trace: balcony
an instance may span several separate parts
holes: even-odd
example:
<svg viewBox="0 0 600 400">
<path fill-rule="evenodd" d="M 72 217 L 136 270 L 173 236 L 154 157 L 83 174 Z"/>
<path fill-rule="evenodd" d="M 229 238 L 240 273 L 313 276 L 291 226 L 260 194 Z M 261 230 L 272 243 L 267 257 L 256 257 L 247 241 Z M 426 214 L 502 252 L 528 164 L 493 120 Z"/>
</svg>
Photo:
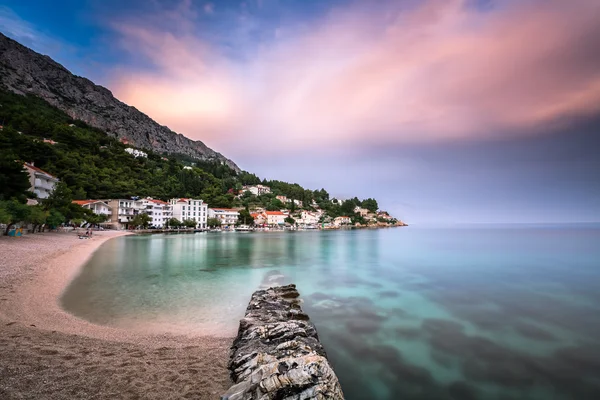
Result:
<svg viewBox="0 0 600 400">
<path fill-rule="evenodd" d="M 34 182 L 34 187 L 37 189 L 41 189 L 49 191 L 53 191 L 54 187 L 54 183 L 52 183 L 48 181 L 37 178 L 36 178 Z"/>
</svg>

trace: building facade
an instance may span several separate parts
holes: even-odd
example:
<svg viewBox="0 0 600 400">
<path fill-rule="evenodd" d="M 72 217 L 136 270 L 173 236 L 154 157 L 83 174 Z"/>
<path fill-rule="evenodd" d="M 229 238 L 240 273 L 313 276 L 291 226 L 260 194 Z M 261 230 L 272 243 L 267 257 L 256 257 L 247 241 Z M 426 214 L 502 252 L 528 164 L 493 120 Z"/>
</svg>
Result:
<svg viewBox="0 0 600 400">
<path fill-rule="evenodd" d="M 135 216 L 144 210 L 144 205 L 140 200 L 126 199 L 113 199 L 109 200 L 104 200 L 112 210 L 110 223 L 117 229 L 122 229 L 126 227 Z"/>
<path fill-rule="evenodd" d="M 257 196 L 269 193 L 271 193 L 271 189 L 269 187 L 262 185 L 258 184 L 260 185 L 246 186 L 243 187 L 243 191 L 250 191 L 253 195 Z"/>
<path fill-rule="evenodd" d="M 336 217 L 333 222 L 335 226 L 339 226 L 349 224 L 351 223 L 351 221 L 350 217 L 346 216 L 338 216 L 340 217 Z"/>
<path fill-rule="evenodd" d="M 34 166 L 34 164 L 25 163 L 24 166 L 25 169 L 29 175 L 30 191 L 36 194 L 39 199 L 46 199 L 53 192 L 54 188 L 59 181 L 59 179 L 48 173 Z"/>
<path fill-rule="evenodd" d="M 204 200 L 198 199 L 176 198 L 170 200 L 171 214 L 170 218 L 175 218 L 182 222 L 185 220 L 192 220 L 196 222 L 196 227 L 200 229 L 207 229 L 208 207 Z"/>
<path fill-rule="evenodd" d="M 267 218 L 267 224 L 270 225 L 284 225 L 285 223 L 285 218 L 287 217 L 283 212 L 279 211 L 266 211 L 265 214 Z"/>
<path fill-rule="evenodd" d="M 142 207 L 142 211 L 148 215 L 152 218 L 150 225 L 156 228 L 162 228 L 166 227 L 168 219 L 172 218 L 171 205 L 166 202 L 149 197 L 141 200 Z"/>
<path fill-rule="evenodd" d="M 136 149 L 130 148 L 126 148 L 125 151 L 136 158 L 140 157 L 147 158 L 147 153 L 144 152 Z"/>
<path fill-rule="evenodd" d="M 209 212 L 209 218 L 215 218 L 220 220 L 222 226 L 230 226 L 235 225 L 238 221 L 239 216 L 239 212 L 234 209 L 218 208 L 210 208 L 208 212 Z"/>
<path fill-rule="evenodd" d="M 318 224 L 320 216 L 318 214 L 306 211 L 302 211 L 296 221 L 297 224 L 308 225 L 314 225 Z"/>
<path fill-rule="evenodd" d="M 73 203 L 77 204 L 85 208 L 92 210 L 93 213 L 100 215 L 105 215 L 109 216 L 112 215 L 112 208 L 105 202 L 101 200 L 74 200 Z"/>
</svg>

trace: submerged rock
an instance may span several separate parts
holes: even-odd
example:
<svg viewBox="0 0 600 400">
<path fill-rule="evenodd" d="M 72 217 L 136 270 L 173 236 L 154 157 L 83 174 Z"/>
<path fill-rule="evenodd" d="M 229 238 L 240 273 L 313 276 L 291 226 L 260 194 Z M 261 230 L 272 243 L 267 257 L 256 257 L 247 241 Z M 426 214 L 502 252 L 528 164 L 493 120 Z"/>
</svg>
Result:
<svg viewBox="0 0 600 400">
<path fill-rule="evenodd" d="M 256 291 L 252 296 L 244 317 L 240 322 L 238 334 L 233 344 L 229 367 L 234 384 L 222 397 L 222 400 L 266 400 L 343 399 L 343 394 L 338 380 L 327 359 L 325 351 L 319 340 L 315 327 L 300 307 L 299 293 L 293 284 Z"/>
</svg>

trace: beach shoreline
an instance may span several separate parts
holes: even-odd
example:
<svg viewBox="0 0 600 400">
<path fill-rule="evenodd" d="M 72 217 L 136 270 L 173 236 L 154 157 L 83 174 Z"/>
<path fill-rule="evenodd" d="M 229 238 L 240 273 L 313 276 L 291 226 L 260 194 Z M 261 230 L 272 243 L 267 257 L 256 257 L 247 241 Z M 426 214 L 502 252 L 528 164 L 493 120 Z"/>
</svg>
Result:
<svg viewBox="0 0 600 400">
<path fill-rule="evenodd" d="M 108 240 L 128 234 L 116 231 L 99 231 L 90 239 L 80 239 L 72 233 L 46 233 L 25 235 L 21 238 L 0 237 L 0 308 L 0 349 L 3 355 L 0 359 L 0 398 L 88 398 L 92 389 L 95 398 L 127 397 L 132 398 L 214 398 L 227 389 L 230 383 L 226 367 L 232 338 L 146 333 L 96 325 L 76 317 L 63 310 L 59 303 L 62 293 L 97 249 Z M 25 371 L 35 371 L 35 379 L 25 379 Z"/>
</svg>

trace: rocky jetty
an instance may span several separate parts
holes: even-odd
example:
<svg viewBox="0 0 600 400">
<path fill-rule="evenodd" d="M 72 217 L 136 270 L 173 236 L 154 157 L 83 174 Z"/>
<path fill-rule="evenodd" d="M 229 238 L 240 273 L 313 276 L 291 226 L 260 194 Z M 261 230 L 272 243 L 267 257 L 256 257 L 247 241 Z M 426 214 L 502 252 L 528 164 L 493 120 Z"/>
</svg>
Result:
<svg viewBox="0 0 600 400">
<path fill-rule="evenodd" d="M 266 400 L 343 399 L 343 394 L 338 380 L 327 359 L 325 350 L 319 340 L 315 326 L 309 320 L 309 316 L 302 311 L 295 284 L 256 291 L 252 296 L 244 317 L 240 322 L 238 334 L 233 344 L 229 367 L 234 384 L 220 399 L 225 400 Z"/>
</svg>

